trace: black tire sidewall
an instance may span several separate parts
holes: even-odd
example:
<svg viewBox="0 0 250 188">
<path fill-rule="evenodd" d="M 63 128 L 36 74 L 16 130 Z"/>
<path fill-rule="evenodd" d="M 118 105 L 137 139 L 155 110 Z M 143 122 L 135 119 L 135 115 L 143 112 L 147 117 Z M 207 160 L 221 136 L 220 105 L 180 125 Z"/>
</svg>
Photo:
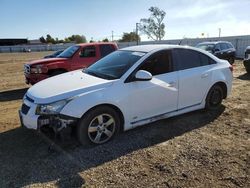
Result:
<svg viewBox="0 0 250 188">
<path fill-rule="evenodd" d="M 78 140 L 81 144 L 85 146 L 96 145 L 101 145 L 99 144 L 94 143 L 89 139 L 88 132 L 88 127 L 93 118 L 100 114 L 108 114 L 112 116 L 115 120 L 115 131 L 113 135 L 110 139 L 103 143 L 103 144 L 110 141 L 111 140 L 117 135 L 120 130 L 120 122 L 121 122 L 118 114 L 114 109 L 108 106 L 101 106 L 96 108 L 95 108 L 86 113 L 80 120 L 77 126 L 77 136 Z"/>
<path fill-rule="evenodd" d="M 215 86 L 212 86 L 208 93 L 207 97 L 206 98 L 206 103 L 205 108 L 209 110 L 214 110 L 218 109 L 221 105 L 223 98 L 223 88 L 222 90 L 221 86 L 217 85 L 213 85 Z M 215 90 L 219 90 L 220 92 L 221 97 L 220 102 L 216 105 L 211 105 L 210 100 L 211 102 L 212 92 Z"/>
</svg>

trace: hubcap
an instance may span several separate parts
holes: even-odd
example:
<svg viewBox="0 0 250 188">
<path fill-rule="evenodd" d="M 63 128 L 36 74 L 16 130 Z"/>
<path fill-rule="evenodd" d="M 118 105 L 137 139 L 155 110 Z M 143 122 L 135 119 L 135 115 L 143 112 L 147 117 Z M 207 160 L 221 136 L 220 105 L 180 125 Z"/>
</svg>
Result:
<svg viewBox="0 0 250 188">
<path fill-rule="evenodd" d="M 216 106 L 217 105 L 220 103 L 221 99 L 221 94 L 219 90 L 214 90 L 211 95 L 211 99 L 210 100 L 211 104 Z"/>
<path fill-rule="evenodd" d="M 101 114 L 93 118 L 88 127 L 88 133 L 89 139 L 93 142 L 97 144 L 100 144 L 105 142 L 109 140 L 113 135 L 115 131 L 115 121 L 113 117 L 111 115 L 107 114 Z"/>
</svg>

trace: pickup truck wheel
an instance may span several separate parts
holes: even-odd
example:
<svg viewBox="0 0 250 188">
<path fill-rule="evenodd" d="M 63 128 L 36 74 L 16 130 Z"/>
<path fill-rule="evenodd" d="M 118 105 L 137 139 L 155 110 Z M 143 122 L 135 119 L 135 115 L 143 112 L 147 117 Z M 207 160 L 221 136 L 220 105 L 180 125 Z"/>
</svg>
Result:
<svg viewBox="0 0 250 188">
<path fill-rule="evenodd" d="M 234 64 L 235 59 L 233 58 L 235 57 L 229 57 L 229 59 L 228 60 L 231 65 Z"/>
<path fill-rule="evenodd" d="M 50 75 L 50 77 L 51 77 L 61 74 L 66 72 L 62 70 L 55 70 L 57 71 L 53 71 Z"/>
<path fill-rule="evenodd" d="M 205 108 L 208 110 L 215 110 L 219 108 L 222 102 L 223 98 L 223 89 L 218 85 L 214 85 L 209 91 L 207 96 L 206 99 L 206 103 Z"/>
<path fill-rule="evenodd" d="M 103 107 L 98 107 L 90 111 L 85 115 L 83 116 L 78 125 L 77 130 L 77 136 L 79 141 L 82 145 L 97 144 L 102 144 L 109 141 L 110 140 L 119 132 L 120 126 L 120 120 L 118 115 L 116 111 L 113 109 L 107 106 L 101 106 Z"/>
</svg>

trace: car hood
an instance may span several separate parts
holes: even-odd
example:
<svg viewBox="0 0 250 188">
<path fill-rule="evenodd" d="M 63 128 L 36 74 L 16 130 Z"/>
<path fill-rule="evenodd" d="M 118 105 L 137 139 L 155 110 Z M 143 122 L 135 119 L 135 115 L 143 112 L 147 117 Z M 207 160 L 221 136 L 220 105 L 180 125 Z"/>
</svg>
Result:
<svg viewBox="0 0 250 188">
<path fill-rule="evenodd" d="M 39 82 L 30 88 L 27 92 L 27 96 L 34 100 L 35 103 L 40 104 L 45 104 L 50 103 L 61 100 L 70 98 L 79 95 L 81 95 L 95 91 L 99 91 L 108 87 L 115 81 L 111 80 L 107 80 L 92 76 L 82 72 L 82 70 L 77 70 L 46 79 L 40 82 Z"/>
<path fill-rule="evenodd" d="M 35 60 L 28 63 L 27 64 L 31 65 L 29 66 L 41 64 L 46 64 L 54 62 L 64 61 L 68 59 L 66 58 L 47 58 L 45 59 Z"/>
</svg>

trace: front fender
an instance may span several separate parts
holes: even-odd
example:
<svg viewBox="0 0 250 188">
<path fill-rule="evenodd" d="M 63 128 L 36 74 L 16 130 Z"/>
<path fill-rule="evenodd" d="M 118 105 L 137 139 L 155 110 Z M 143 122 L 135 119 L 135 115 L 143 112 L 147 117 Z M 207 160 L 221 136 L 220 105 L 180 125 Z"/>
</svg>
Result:
<svg viewBox="0 0 250 188">
<path fill-rule="evenodd" d="M 123 110 L 124 111 L 114 99 L 109 99 L 105 97 L 102 91 L 103 89 L 96 91 L 85 94 L 77 97 L 71 101 L 62 109 L 61 114 L 67 115 L 70 116 L 77 118 L 81 118 L 88 110 L 96 106 L 104 104 L 107 104 L 115 106 L 120 109 L 123 114 Z"/>
</svg>

